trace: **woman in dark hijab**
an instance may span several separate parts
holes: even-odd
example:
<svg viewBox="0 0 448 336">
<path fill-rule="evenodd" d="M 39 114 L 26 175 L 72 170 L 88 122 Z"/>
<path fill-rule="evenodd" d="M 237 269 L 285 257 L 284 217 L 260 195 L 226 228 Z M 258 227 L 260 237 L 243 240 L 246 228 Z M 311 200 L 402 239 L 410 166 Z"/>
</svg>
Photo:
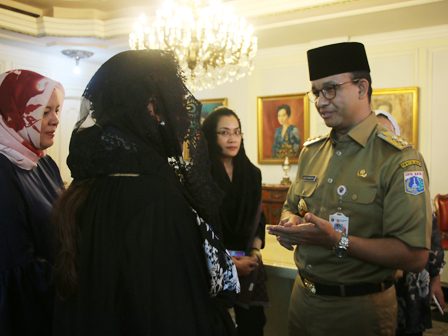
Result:
<svg viewBox="0 0 448 336">
<path fill-rule="evenodd" d="M 235 307 L 235 316 L 237 325 L 238 335 L 263 335 L 263 328 L 266 322 L 263 308 L 270 305 L 267 297 L 266 280 L 260 249 L 264 246 L 266 220 L 261 205 L 261 171 L 251 163 L 245 153 L 240 120 L 232 109 L 221 106 L 213 110 L 203 122 L 202 129 L 207 140 L 213 178 L 225 195 L 220 207 L 221 226 L 217 230 L 225 245 L 233 256 L 241 284 L 241 292 L 237 297 Z"/>
<path fill-rule="evenodd" d="M 58 243 L 56 267 L 56 287 L 59 299 L 56 305 L 54 335 L 232 335 L 235 330 L 228 311 L 239 288 L 235 267 L 231 258 L 207 223 L 216 226 L 219 219 L 214 214 L 221 197 L 210 176 L 205 142 L 199 130 L 200 120 L 200 103 L 192 97 L 184 85 L 178 65 L 172 53 L 155 50 L 123 52 L 113 57 L 100 67 L 89 83 L 84 93 L 80 119 L 72 135 L 68 162 L 74 181 L 55 206 L 53 216 L 58 232 Z M 188 141 L 191 160 L 187 165 L 182 158 L 182 143 Z"/>
</svg>

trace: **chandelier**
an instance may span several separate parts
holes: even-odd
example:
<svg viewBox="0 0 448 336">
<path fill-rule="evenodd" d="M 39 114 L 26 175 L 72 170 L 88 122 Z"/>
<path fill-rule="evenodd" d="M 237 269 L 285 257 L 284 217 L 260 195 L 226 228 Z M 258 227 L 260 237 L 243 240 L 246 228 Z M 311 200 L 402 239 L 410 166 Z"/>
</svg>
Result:
<svg viewBox="0 0 448 336">
<path fill-rule="evenodd" d="M 257 38 L 253 36 L 253 25 L 246 26 L 244 18 L 239 19 L 234 15 L 232 6 L 222 4 L 220 0 L 210 0 L 210 7 L 200 7 L 200 0 L 182 0 L 181 4 L 167 0 L 161 9 L 157 10 L 156 19 L 150 26 L 146 24 L 146 17 L 143 13 L 138 21 L 134 25 L 134 32 L 130 34 L 130 47 L 135 50 L 148 49 L 173 50 L 186 77 L 186 85 L 192 91 L 212 88 L 217 85 L 240 78 L 253 71 L 253 59 L 257 50 Z"/>
</svg>

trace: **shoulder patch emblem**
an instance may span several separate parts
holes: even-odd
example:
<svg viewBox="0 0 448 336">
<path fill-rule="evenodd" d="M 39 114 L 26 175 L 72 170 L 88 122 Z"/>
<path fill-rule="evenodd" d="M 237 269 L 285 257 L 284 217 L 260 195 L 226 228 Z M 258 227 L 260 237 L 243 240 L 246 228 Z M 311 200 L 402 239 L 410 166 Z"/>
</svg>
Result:
<svg viewBox="0 0 448 336">
<path fill-rule="evenodd" d="M 424 183 L 423 172 L 405 172 L 404 174 L 404 178 L 405 192 L 413 195 L 417 195 L 425 191 Z"/>
<path fill-rule="evenodd" d="M 307 146 L 311 144 L 319 142 L 325 139 L 330 135 L 328 134 L 324 135 L 320 135 L 315 137 L 309 138 L 307 140 L 303 145 L 303 146 Z"/>
<path fill-rule="evenodd" d="M 420 161 L 416 160 L 408 160 L 406 161 L 405 161 L 400 164 L 401 168 L 405 168 L 412 165 L 416 165 L 421 167 L 422 166 Z"/>
<path fill-rule="evenodd" d="M 379 131 L 377 134 L 378 137 L 382 139 L 396 148 L 400 150 L 413 146 L 413 144 L 398 136 L 391 132 L 385 131 Z"/>
</svg>

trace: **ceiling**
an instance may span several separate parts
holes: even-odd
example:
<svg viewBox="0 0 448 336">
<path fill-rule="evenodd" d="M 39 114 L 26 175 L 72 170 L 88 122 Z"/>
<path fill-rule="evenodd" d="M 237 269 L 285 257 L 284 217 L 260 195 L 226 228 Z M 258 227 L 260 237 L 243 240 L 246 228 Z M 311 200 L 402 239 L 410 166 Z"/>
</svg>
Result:
<svg viewBox="0 0 448 336">
<path fill-rule="evenodd" d="M 259 49 L 306 43 L 327 39 L 365 35 L 448 24 L 448 0 L 261 0 L 223 0 L 233 6 L 236 15 L 245 18 L 247 22 L 253 25 L 257 36 Z M 15 0 L 0 0 L 0 43 L 65 57 L 59 52 L 64 49 L 80 49 L 92 51 L 95 55 L 88 61 L 102 63 L 116 53 L 128 49 L 128 37 L 134 23 L 143 11 L 150 21 L 155 15 L 155 11 L 162 6 L 164 0 Z"/>
</svg>

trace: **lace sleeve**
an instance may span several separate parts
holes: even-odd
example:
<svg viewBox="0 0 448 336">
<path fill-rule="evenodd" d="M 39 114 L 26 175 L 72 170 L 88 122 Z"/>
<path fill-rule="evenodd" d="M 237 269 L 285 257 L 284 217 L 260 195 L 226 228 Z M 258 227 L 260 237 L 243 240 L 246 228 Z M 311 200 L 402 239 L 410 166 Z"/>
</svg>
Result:
<svg viewBox="0 0 448 336">
<path fill-rule="evenodd" d="M 428 271 L 431 277 L 437 276 L 442 273 L 445 264 L 444 257 L 444 252 L 440 234 L 437 223 L 437 220 L 435 214 L 433 214 L 433 223 L 431 239 L 431 247 L 427 264 L 426 268 Z"/>
</svg>

